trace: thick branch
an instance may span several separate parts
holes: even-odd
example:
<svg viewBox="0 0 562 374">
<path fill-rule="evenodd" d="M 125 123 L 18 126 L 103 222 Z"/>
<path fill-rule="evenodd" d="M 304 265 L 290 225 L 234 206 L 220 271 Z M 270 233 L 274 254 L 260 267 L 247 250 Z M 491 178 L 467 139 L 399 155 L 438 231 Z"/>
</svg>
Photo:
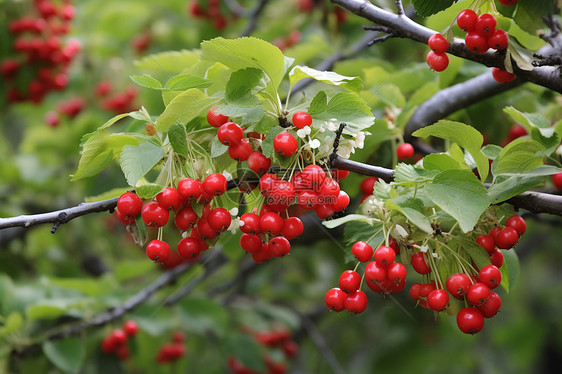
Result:
<svg viewBox="0 0 562 374">
<path fill-rule="evenodd" d="M 383 9 L 363 0 L 332 0 L 332 2 L 350 11 L 375 23 L 392 28 L 395 34 L 399 37 L 410 39 L 427 45 L 428 39 L 437 32 L 415 22 L 403 15 L 398 15 Z M 515 74 L 522 79 L 550 89 L 554 91 L 562 93 L 562 79 L 559 69 L 551 66 L 537 67 L 530 71 L 521 70 L 514 64 L 513 66 Z M 505 70 L 503 53 L 494 52 L 487 52 L 481 55 L 473 53 L 467 48 L 462 39 L 456 38 L 450 46 L 447 52 L 462 58 L 480 63 L 489 67 L 497 67 Z"/>
<path fill-rule="evenodd" d="M 53 223 L 53 227 L 52 232 L 54 233 L 60 224 L 64 224 L 73 219 L 88 214 L 113 210 L 116 206 L 118 198 L 114 198 L 110 199 L 91 203 L 82 203 L 77 206 L 51 212 L 32 215 L 24 215 L 8 218 L 0 218 L 0 229 L 12 227 L 23 227 L 27 228 L 33 226 L 46 223 Z"/>
<path fill-rule="evenodd" d="M 469 80 L 449 87 L 440 91 L 428 100 L 419 106 L 406 124 L 404 136 L 406 141 L 411 141 L 411 134 L 419 129 L 432 124 L 465 107 L 511 89 L 523 83 L 523 81 L 519 79 L 509 83 L 501 84 L 495 81 L 490 71 Z"/>
</svg>

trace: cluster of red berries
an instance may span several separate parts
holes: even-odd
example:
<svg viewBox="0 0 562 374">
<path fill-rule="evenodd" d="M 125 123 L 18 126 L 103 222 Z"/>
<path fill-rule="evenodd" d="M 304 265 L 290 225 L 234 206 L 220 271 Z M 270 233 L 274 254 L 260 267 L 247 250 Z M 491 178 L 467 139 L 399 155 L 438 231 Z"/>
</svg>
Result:
<svg viewBox="0 0 562 374">
<path fill-rule="evenodd" d="M 373 291 L 382 294 L 397 293 L 404 289 L 406 280 L 407 271 L 405 266 L 398 262 L 394 262 L 399 251 L 396 240 L 392 238 L 389 242 L 389 246 L 379 246 L 374 252 L 372 247 L 367 243 L 363 241 L 356 242 L 352 247 L 351 252 L 360 263 L 367 263 L 364 272 L 364 277 L 369 288 Z M 339 277 L 338 287 L 330 289 L 326 294 L 325 299 L 326 306 L 330 309 L 337 312 L 346 310 L 354 314 L 360 314 L 366 309 L 367 303 L 367 295 L 361 290 L 362 278 L 360 274 L 355 270 L 346 270 Z"/>
<path fill-rule="evenodd" d="M 101 108 L 115 114 L 119 114 L 133 111 L 137 109 L 134 104 L 134 100 L 138 95 L 138 89 L 133 86 L 128 87 L 125 91 L 112 93 L 113 89 L 111 82 L 104 80 L 97 84 L 94 91 L 97 97 L 100 101 Z"/>
<path fill-rule="evenodd" d="M 130 351 L 127 345 L 128 338 L 134 337 L 138 332 L 138 326 L 136 322 L 132 320 L 127 320 L 123 325 L 121 329 L 116 329 L 112 331 L 109 335 L 104 338 L 101 344 L 101 348 L 104 353 L 109 354 L 115 354 L 119 359 L 123 360 L 127 360 L 130 356 Z"/>
<path fill-rule="evenodd" d="M 64 43 L 60 37 L 68 33 L 70 22 L 75 16 L 75 7 L 67 0 L 58 6 L 49 0 L 36 0 L 32 3 L 34 7 L 31 15 L 16 19 L 10 22 L 10 31 L 15 37 L 13 46 L 18 55 L 3 60 L 0 65 L 0 71 L 7 84 L 7 101 L 12 102 L 31 101 L 35 103 L 41 102 L 45 95 L 54 90 L 62 90 L 67 86 L 69 81 L 67 70 L 69 65 L 81 48 L 80 43 L 74 39 Z M 19 91 L 16 85 L 21 85 L 21 79 L 25 79 L 28 83 L 26 92 Z"/>
<path fill-rule="evenodd" d="M 60 115 L 66 116 L 71 119 L 75 117 L 84 109 L 85 105 L 85 101 L 80 97 L 76 96 L 59 102 L 57 106 L 59 110 L 52 110 L 46 113 L 44 117 L 45 122 L 50 126 L 55 127 L 59 125 L 60 119 Z"/>
<path fill-rule="evenodd" d="M 219 31 L 224 29 L 228 24 L 229 20 L 226 14 L 223 13 L 223 9 L 221 9 L 220 2 L 219 0 L 191 0 L 188 4 L 188 14 L 195 18 L 204 19 L 208 19 L 211 23 L 215 29 Z"/>
<path fill-rule="evenodd" d="M 203 182 L 197 179 L 185 178 L 179 181 L 177 188 L 167 187 L 156 196 L 155 200 L 143 204 L 139 196 L 132 192 L 124 193 L 118 200 L 115 214 L 121 222 L 128 225 L 135 222 L 135 217 L 140 214 L 146 226 L 153 228 L 160 228 L 166 225 L 170 219 L 170 212 L 174 213 L 174 222 L 176 227 L 182 231 L 191 233 L 178 242 L 177 251 L 181 258 L 191 261 L 196 261 L 201 253 L 209 248 L 207 241 L 213 240 L 230 226 L 231 216 L 228 210 L 220 207 L 213 209 L 210 204 L 213 197 L 222 195 L 227 189 L 227 180 L 222 174 L 212 173 L 205 178 Z M 166 263 L 172 252 L 169 244 L 165 240 L 153 239 L 146 247 L 147 256 L 155 262 Z M 193 205 L 201 204 L 202 212 L 200 217 L 194 210 Z"/>
<path fill-rule="evenodd" d="M 472 10 L 466 8 L 457 15 L 457 24 L 462 30 L 467 32 L 465 39 L 465 43 L 468 49 L 474 53 L 479 54 L 483 54 L 489 50 L 487 49 L 504 50 L 508 47 L 508 35 L 505 31 L 496 28 L 497 22 L 493 15 L 486 13 L 479 16 Z M 492 74 L 495 80 L 500 83 L 506 83 L 514 80 L 516 75 L 499 68 L 492 68 Z"/>
<path fill-rule="evenodd" d="M 287 367 L 286 360 L 294 357 L 298 352 L 298 344 L 292 339 L 289 331 L 285 329 L 278 329 L 271 331 L 262 331 L 252 334 L 254 339 L 260 344 L 270 350 L 279 350 L 283 352 L 285 360 L 273 360 L 269 354 L 264 355 L 263 360 L 266 367 L 265 374 L 283 374 L 287 372 Z M 234 374 L 260 374 L 260 372 L 251 369 L 245 366 L 235 357 L 230 357 L 227 364 L 230 371 Z"/>
<path fill-rule="evenodd" d="M 293 30 L 289 35 L 282 38 L 278 38 L 273 41 L 272 44 L 276 46 L 282 51 L 293 46 L 299 42 L 301 40 L 302 36 L 301 32 L 298 30 Z"/>
<path fill-rule="evenodd" d="M 426 61 L 429 66 L 434 70 L 438 72 L 445 70 L 449 64 L 449 60 L 448 56 L 445 52 L 449 49 L 449 42 L 442 34 L 436 33 L 430 37 L 428 41 L 428 45 L 431 49 L 426 57 Z"/>
<path fill-rule="evenodd" d="M 162 345 L 157 354 L 156 359 L 157 363 L 164 364 L 174 362 L 182 358 L 185 354 L 185 347 L 183 343 L 185 338 L 182 332 L 177 331 L 172 334 L 172 342 L 166 343 Z"/>
</svg>

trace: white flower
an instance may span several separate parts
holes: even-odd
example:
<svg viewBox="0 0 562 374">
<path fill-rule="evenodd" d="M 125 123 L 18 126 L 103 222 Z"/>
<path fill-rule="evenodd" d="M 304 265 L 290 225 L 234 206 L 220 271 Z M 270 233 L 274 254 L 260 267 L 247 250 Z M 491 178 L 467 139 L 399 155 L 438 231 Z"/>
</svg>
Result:
<svg viewBox="0 0 562 374">
<path fill-rule="evenodd" d="M 365 137 L 365 133 L 363 132 L 359 132 L 355 137 L 355 142 L 357 147 L 361 149 L 363 148 L 364 144 Z"/>
<path fill-rule="evenodd" d="M 328 130 L 332 131 L 336 131 L 338 128 L 338 127 L 335 123 L 330 121 L 326 123 L 326 126 Z"/>
<path fill-rule="evenodd" d="M 232 174 L 228 172 L 225 170 L 223 170 L 222 174 L 227 180 L 228 181 L 233 179 L 233 178 Z"/>
<path fill-rule="evenodd" d="M 228 228 L 228 229 L 232 234 L 236 234 L 236 233 L 240 226 L 241 226 L 245 223 L 242 221 L 237 217 L 238 218 L 236 218 L 232 220 L 230 225 Z"/>
<path fill-rule="evenodd" d="M 434 258 L 440 259 L 440 256 L 435 252 L 433 252 L 432 255 Z"/>
<path fill-rule="evenodd" d="M 321 144 L 319 140 L 317 139 L 313 139 L 315 140 L 311 140 L 309 143 L 310 148 L 313 149 L 319 148 Z"/>
<path fill-rule="evenodd" d="M 408 236 L 408 233 L 403 227 L 399 225 L 395 225 L 394 229 L 393 230 L 393 236 L 397 236 L 401 238 L 404 238 Z"/>
<path fill-rule="evenodd" d="M 239 211 L 237 207 L 232 208 L 230 211 L 229 209 L 229 213 L 233 216 L 237 216 Z"/>
<path fill-rule="evenodd" d="M 420 247 L 420 251 L 424 253 L 425 253 L 429 250 L 429 246 L 427 245 L 423 245 Z"/>
<path fill-rule="evenodd" d="M 297 130 L 297 136 L 302 139 L 303 139 L 312 132 L 310 126 L 305 126 L 304 128 Z"/>
<path fill-rule="evenodd" d="M 181 238 L 186 238 L 188 236 L 188 232 L 187 231 L 183 231 L 181 235 L 183 237 Z"/>
</svg>

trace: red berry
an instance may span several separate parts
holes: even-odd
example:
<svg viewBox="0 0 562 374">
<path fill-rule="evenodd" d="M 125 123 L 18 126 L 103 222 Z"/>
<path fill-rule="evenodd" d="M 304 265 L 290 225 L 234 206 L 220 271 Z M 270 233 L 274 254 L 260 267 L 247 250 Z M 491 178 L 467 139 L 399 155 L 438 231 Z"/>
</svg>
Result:
<svg viewBox="0 0 562 374">
<path fill-rule="evenodd" d="M 323 219 L 332 216 L 335 212 L 331 206 L 323 204 L 318 204 L 314 209 L 317 216 L 321 219 Z"/>
<path fill-rule="evenodd" d="M 486 13 L 479 16 L 475 24 L 475 31 L 480 35 L 487 38 L 493 35 L 495 31 L 497 23 L 495 17 L 490 14 Z"/>
<path fill-rule="evenodd" d="M 186 237 L 181 240 L 178 244 L 177 249 L 178 253 L 182 258 L 190 260 L 198 257 L 202 251 L 201 244 L 201 240 L 191 237 Z"/>
<path fill-rule="evenodd" d="M 269 249 L 274 257 L 282 257 L 290 253 L 291 246 L 289 242 L 285 237 L 281 236 L 276 236 L 269 241 L 268 246 Z"/>
<path fill-rule="evenodd" d="M 285 219 L 283 223 L 283 227 L 281 232 L 283 236 L 289 240 L 295 239 L 303 233 L 304 229 L 302 221 L 297 217 L 290 217 Z"/>
<path fill-rule="evenodd" d="M 478 309 L 470 307 L 465 307 L 458 312 L 457 317 L 457 324 L 459 328 L 463 333 L 470 334 L 474 334 L 479 332 L 483 328 L 484 324 L 484 318 L 482 314 Z"/>
<path fill-rule="evenodd" d="M 341 290 L 349 294 L 353 293 L 358 290 L 361 282 L 361 276 L 356 272 L 352 270 L 346 270 L 340 275 L 339 279 L 339 283 L 338 285 Z"/>
<path fill-rule="evenodd" d="M 434 70 L 438 72 L 440 72 L 446 69 L 449 63 L 449 59 L 446 53 L 437 53 L 433 51 L 429 51 L 426 57 L 426 61 L 429 67 Z"/>
<path fill-rule="evenodd" d="M 174 331 L 172 335 L 172 341 L 176 343 L 183 343 L 185 339 L 185 337 L 183 333 L 179 331 Z"/>
<path fill-rule="evenodd" d="M 147 244 L 146 251 L 148 257 L 155 262 L 163 262 L 167 260 L 170 256 L 171 252 L 170 247 L 166 242 L 156 239 Z"/>
<path fill-rule="evenodd" d="M 243 138 L 244 133 L 241 127 L 237 124 L 233 122 L 227 122 L 220 126 L 217 134 L 219 141 L 223 144 L 228 146 L 240 143 Z"/>
<path fill-rule="evenodd" d="M 282 132 L 276 136 L 273 141 L 274 150 L 279 154 L 286 157 L 293 155 L 297 151 L 298 147 L 298 143 L 294 136 L 286 132 Z"/>
<path fill-rule="evenodd" d="M 134 217 L 141 213 L 143 205 L 142 201 L 139 196 L 132 192 L 126 192 L 119 197 L 117 204 L 117 208 L 123 215 L 127 216 Z"/>
<path fill-rule="evenodd" d="M 345 309 L 350 312 L 354 314 L 359 314 L 363 312 L 366 308 L 367 304 L 367 296 L 362 290 L 358 290 L 352 294 L 348 294 L 344 302 Z"/>
<path fill-rule="evenodd" d="M 493 265 L 499 268 L 503 265 L 504 261 L 504 256 L 502 252 L 500 250 L 496 249 L 490 253 L 490 260 Z"/>
<path fill-rule="evenodd" d="M 395 284 L 398 284 L 406 280 L 407 271 L 404 265 L 400 263 L 396 262 L 394 262 L 387 267 L 387 278 L 392 282 Z"/>
<path fill-rule="evenodd" d="M 148 202 L 142 209 L 142 218 L 145 223 L 147 227 L 160 227 L 164 226 L 168 222 L 169 218 L 170 211 L 162 207 L 156 202 Z"/>
<path fill-rule="evenodd" d="M 427 296 L 427 304 L 429 308 L 435 311 L 440 311 L 444 310 L 447 305 L 449 301 L 449 294 L 445 290 L 441 289 L 437 289 L 430 292 Z"/>
<path fill-rule="evenodd" d="M 255 252 L 251 252 L 252 259 L 257 263 L 262 263 L 270 260 L 274 257 L 273 256 L 272 252 L 270 251 L 268 243 L 262 243 L 261 247 L 262 248 Z"/>
<path fill-rule="evenodd" d="M 266 156 L 259 152 L 252 152 L 246 161 L 249 168 L 257 174 L 262 174 L 266 172 L 270 169 L 271 165 L 271 159 L 267 158 Z"/>
<path fill-rule="evenodd" d="M 469 32 L 465 38 L 465 43 L 468 49 L 472 52 L 478 54 L 483 54 L 489 49 L 488 42 L 487 38 L 475 32 Z"/>
<path fill-rule="evenodd" d="M 485 318 L 490 318 L 494 316 L 499 310 L 501 306 L 501 299 L 499 295 L 495 292 L 491 292 L 488 298 L 482 305 L 478 306 L 478 310 L 480 310 Z"/>
<path fill-rule="evenodd" d="M 488 38 L 488 42 L 489 48 L 495 49 L 498 50 L 506 49 L 508 45 L 508 35 L 505 31 L 498 29 L 496 29 L 492 35 Z"/>
<path fill-rule="evenodd" d="M 515 229 L 519 235 L 523 235 L 526 231 L 527 226 L 525 221 L 521 216 L 515 215 L 508 218 L 505 223 L 506 227 L 511 227 Z"/>
<path fill-rule="evenodd" d="M 174 218 L 174 222 L 179 229 L 185 231 L 195 226 L 199 218 L 190 205 L 187 205 L 181 209 L 176 213 Z"/>
<path fill-rule="evenodd" d="M 478 282 L 470 286 L 466 294 L 468 301 L 472 304 L 476 306 L 480 305 L 485 302 L 485 300 L 489 297 L 490 293 L 490 288 L 483 283 Z"/>
<path fill-rule="evenodd" d="M 377 283 L 379 284 L 384 282 L 387 278 L 387 268 L 383 266 L 375 261 L 371 261 L 366 266 L 364 274 L 365 278 L 368 283 Z"/>
<path fill-rule="evenodd" d="M 288 340 L 284 342 L 283 347 L 283 351 L 286 357 L 293 357 L 297 354 L 298 350 L 298 345 L 295 341 L 291 340 Z"/>
<path fill-rule="evenodd" d="M 300 187 L 313 190 L 313 192 L 318 193 L 326 177 L 326 173 L 324 171 L 320 166 L 312 164 L 305 167 L 300 175 L 301 179 L 300 183 Z"/>
<path fill-rule="evenodd" d="M 127 336 L 123 330 L 119 329 L 114 329 L 109 336 L 115 346 L 120 346 L 126 343 L 127 337 Z"/>
<path fill-rule="evenodd" d="M 122 328 L 124 332 L 128 337 L 135 336 L 138 332 L 138 326 L 136 322 L 132 320 L 129 320 L 125 322 Z"/>
<path fill-rule="evenodd" d="M 183 200 L 188 201 L 197 200 L 201 196 L 202 190 L 201 181 L 190 178 L 185 178 L 179 181 L 177 189 L 180 196 Z"/>
<path fill-rule="evenodd" d="M 339 181 L 349 176 L 350 172 L 347 170 L 336 169 L 332 169 L 331 172 L 333 178 Z"/>
<path fill-rule="evenodd" d="M 449 43 L 446 38 L 442 35 L 438 33 L 436 33 L 431 36 L 428 41 L 428 45 L 435 53 L 440 54 L 444 53 L 449 47 Z"/>
<path fill-rule="evenodd" d="M 345 299 L 347 298 L 347 294 L 342 291 L 341 289 L 337 288 L 333 288 L 328 290 L 325 297 L 325 303 L 328 308 L 336 312 L 340 312 L 345 309 L 344 304 Z"/>
<path fill-rule="evenodd" d="M 271 235 L 278 235 L 281 231 L 283 227 L 283 220 L 277 213 L 273 212 L 269 212 L 264 214 L 260 217 L 260 228 L 261 232 L 267 233 Z"/>
<path fill-rule="evenodd" d="M 431 272 L 431 268 L 430 267 L 427 263 L 423 252 L 418 252 L 414 254 L 413 254 L 411 258 L 411 262 L 412 266 L 417 273 L 422 274 L 427 274 Z"/>
<path fill-rule="evenodd" d="M 478 18 L 477 14 L 472 10 L 468 9 L 465 9 L 458 14 L 457 19 L 457 24 L 459 28 L 467 32 L 474 30 L 476 22 Z"/>
<path fill-rule="evenodd" d="M 562 173 L 559 173 L 552 175 L 552 181 L 556 189 L 562 189 Z"/>
<path fill-rule="evenodd" d="M 178 192 L 175 188 L 171 187 L 167 187 L 155 197 L 158 203 L 162 208 L 166 209 L 175 208 L 173 209 L 179 208 L 179 205 L 182 204 L 181 198 Z"/>
<path fill-rule="evenodd" d="M 247 252 L 251 253 L 255 253 L 260 251 L 262 248 L 262 242 L 258 235 L 250 234 L 243 234 L 240 239 L 240 244 L 242 249 Z"/>
<path fill-rule="evenodd" d="M 246 213 L 242 215 L 240 219 L 243 223 L 244 224 L 240 226 L 240 230 L 244 233 L 251 234 L 261 233 L 260 226 L 260 218 L 257 214 L 251 213 Z"/>
<path fill-rule="evenodd" d="M 494 239 L 497 247 L 501 249 L 509 249 L 513 247 L 517 243 L 519 236 L 516 230 L 512 227 L 507 227 L 497 232 Z"/>
<path fill-rule="evenodd" d="M 223 174 L 217 173 L 212 173 L 206 177 L 202 185 L 203 190 L 207 193 L 212 196 L 219 196 L 225 193 L 227 189 L 227 181 Z"/>
<path fill-rule="evenodd" d="M 379 246 L 374 253 L 374 260 L 378 263 L 387 268 L 390 264 L 394 263 L 396 257 L 396 253 L 392 248 L 385 246 Z"/>
<path fill-rule="evenodd" d="M 259 182 L 259 186 L 258 186 L 262 194 L 265 196 L 274 189 L 276 183 L 279 179 L 280 178 L 276 175 L 271 173 L 267 173 L 263 175 L 262 175 Z"/>
<path fill-rule="evenodd" d="M 398 158 L 402 160 L 408 159 L 412 157 L 414 153 L 414 149 L 412 145 L 409 143 L 404 143 L 400 145 L 399 145 L 396 150 Z"/>
<path fill-rule="evenodd" d="M 373 250 L 371 246 L 367 243 L 363 241 L 359 241 L 353 244 L 351 251 L 352 253 L 358 261 L 363 262 L 367 262 L 371 260 L 373 256 Z"/>
<path fill-rule="evenodd" d="M 127 216 L 123 214 L 117 209 L 116 209 L 114 213 L 116 217 L 119 221 L 125 225 L 129 225 L 135 223 L 135 217 L 133 216 Z"/>
<path fill-rule="evenodd" d="M 209 225 L 215 230 L 219 232 L 225 231 L 230 226 L 231 222 L 231 216 L 228 210 L 224 208 L 216 208 L 211 211 L 208 218 Z"/>
<path fill-rule="evenodd" d="M 340 192 L 336 200 L 335 204 L 332 205 L 332 209 L 336 212 L 342 211 L 344 209 L 349 205 L 350 201 L 349 195 L 344 191 L 340 191 Z"/>
<path fill-rule="evenodd" d="M 515 74 L 507 72 L 507 71 L 497 68 L 494 67 L 492 70 L 492 75 L 495 80 L 499 83 L 508 83 L 512 81 L 517 77 Z"/>
<path fill-rule="evenodd" d="M 219 127 L 229 121 L 229 117 L 215 112 L 215 110 L 219 108 L 217 107 L 213 107 L 208 111 L 207 116 L 207 120 L 210 125 L 214 127 Z"/>
<path fill-rule="evenodd" d="M 217 235 L 217 231 L 213 228 L 211 226 L 207 220 L 203 219 L 199 220 L 196 226 L 198 232 L 202 240 L 209 240 L 214 239 Z"/>
<path fill-rule="evenodd" d="M 462 273 L 455 273 L 450 276 L 446 281 L 445 285 L 448 292 L 454 297 L 458 299 L 462 299 L 467 292 L 471 284 L 470 278 L 466 274 Z"/>
<path fill-rule="evenodd" d="M 360 185 L 360 189 L 363 194 L 366 195 L 372 195 L 373 193 L 375 183 L 379 180 L 375 177 L 368 177 L 364 179 L 363 179 Z"/>
<path fill-rule="evenodd" d="M 292 121 L 295 127 L 301 129 L 312 124 L 312 119 L 310 115 L 308 113 L 304 112 L 297 112 L 293 114 Z"/>
<path fill-rule="evenodd" d="M 253 151 L 249 142 L 247 139 L 242 139 L 238 144 L 234 144 L 229 146 L 228 151 L 229 155 L 233 160 L 238 161 L 245 161 L 249 158 Z"/>
<path fill-rule="evenodd" d="M 418 301 L 420 294 L 422 284 L 420 283 L 414 283 L 410 288 L 409 292 L 410 296 L 414 301 Z"/>
<path fill-rule="evenodd" d="M 491 265 L 485 265 L 479 272 L 478 277 L 479 281 L 485 284 L 489 289 L 493 289 L 499 286 L 501 282 L 501 273 L 498 267 Z"/>
<path fill-rule="evenodd" d="M 495 250 L 495 243 L 494 238 L 493 238 L 489 235 L 480 235 L 480 236 L 476 238 L 475 242 L 485 249 L 488 253 L 493 253 L 491 252 Z"/>
<path fill-rule="evenodd" d="M 499 2 L 500 4 L 505 5 L 507 6 L 516 4 L 519 1 L 517 0 L 499 0 Z"/>
</svg>

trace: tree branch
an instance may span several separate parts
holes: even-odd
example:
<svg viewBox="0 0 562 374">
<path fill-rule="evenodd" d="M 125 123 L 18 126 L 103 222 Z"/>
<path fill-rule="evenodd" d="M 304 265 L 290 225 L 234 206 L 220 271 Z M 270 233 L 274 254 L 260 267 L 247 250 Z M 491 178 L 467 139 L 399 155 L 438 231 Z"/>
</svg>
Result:
<svg viewBox="0 0 562 374">
<path fill-rule="evenodd" d="M 399 37 L 410 39 L 427 45 L 428 39 L 437 32 L 419 24 L 404 16 L 392 13 L 363 0 L 330 0 L 334 3 L 337 4 L 353 13 L 378 24 L 392 28 L 395 34 Z M 521 70 L 513 63 L 514 72 L 519 78 L 550 89 L 557 92 L 562 93 L 562 79 L 559 69 L 551 66 L 537 67 L 530 71 Z M 467 48 L 462 39 L 456 38 L 446 52 L 459 57 L 477 62 L 489 67 L 497 67 L 505 70 L 504 59 L 504 55 L 500 52 L 487 52 L 481 55 L 473 53 Z M 560 34 L 556 35 L 559 39 Z"/>
<path fill-rule="evenodd" d="M 521 85 L 523 81 L 519 79 L 509 83 L 501 84 L 495 81 L 490 71 L 469 80 L 449 87 L 438 92 L 432 97 L 420 105 L 411 117 L 406 125 L 404 135 L 405 141 L 410 142 L 412 139 L 412 133 L 419 129 L 432 124 L 459 110 L 467 107 L 473 104 Z"/>
<path fill-rule="evenodd" d="M 249 21 L 248 22 L 247 26 L 245 28 L 242 32 L 240 36 L 249 36 L 255 29 L 256 28 L 259 17 L 264 9 L 269 0 L 259 0 L 257 5 L 256 6 L 250 13 L 248 16 Z"/>
</svg>

